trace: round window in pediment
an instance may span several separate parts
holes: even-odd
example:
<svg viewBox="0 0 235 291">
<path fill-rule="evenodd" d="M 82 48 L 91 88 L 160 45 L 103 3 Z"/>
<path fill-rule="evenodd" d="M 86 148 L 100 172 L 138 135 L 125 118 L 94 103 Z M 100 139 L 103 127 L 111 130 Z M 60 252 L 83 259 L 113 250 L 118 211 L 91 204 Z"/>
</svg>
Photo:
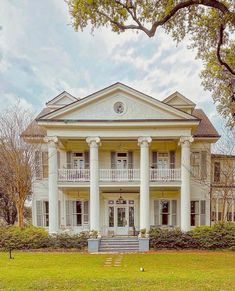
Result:
<svg viewBox="0 0 235 291">
<path fill-rule="evenodd" d="M 114 105 L 114 111 L 118 114 L 122 114 L 124 111 L 124 104 L 121 102 L 116 102 Z"/>
</svg>

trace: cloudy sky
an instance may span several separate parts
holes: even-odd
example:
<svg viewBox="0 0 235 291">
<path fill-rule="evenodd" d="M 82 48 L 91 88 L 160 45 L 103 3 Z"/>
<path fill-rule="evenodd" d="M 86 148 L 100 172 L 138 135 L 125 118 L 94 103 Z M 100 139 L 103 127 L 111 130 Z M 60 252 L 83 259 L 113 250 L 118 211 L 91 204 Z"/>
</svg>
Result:
<svg viewBox="0 0 235 291">
<path fill-rule="evenodd" d="M 203 90 L 199 76 L 201 68 L 201 63 L 194 59 L 194 52 L 188 50 L 185 42 L 178 46 L 168 37 L 160 32 L 157 37 L 150 39 L 141 33 L 128 32 L 121 35 L 117 35 L 107 29 L 96 31 L 93 36 L 88 29 L 82 32 L 74 32 L 67 6 L 63 0 L 0 0 L 0 110 L 20 98 L 25 106 L 38 112 L 46 102 L 64 90 L 78 97 L 83 97 L 93 92 L 118 81 L 131 86 L 160 100 L 177 90 L 203 108 L 215 125 L 219 127 L 220 121 L 214 105 L 210 97 L 210 93 Z"/>
</svg>

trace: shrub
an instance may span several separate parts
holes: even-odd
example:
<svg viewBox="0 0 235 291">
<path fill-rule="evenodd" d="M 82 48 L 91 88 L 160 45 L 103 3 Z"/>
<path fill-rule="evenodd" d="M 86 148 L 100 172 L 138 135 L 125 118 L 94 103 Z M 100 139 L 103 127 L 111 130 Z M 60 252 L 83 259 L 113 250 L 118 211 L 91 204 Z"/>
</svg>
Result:
<svg viewBox="0 0 235 291">
<path fill-rule="evenodd" d="M 211 227 L 205 226 L 201 227 L 197 227 L 192 231 L 192 235 L 198 242 L 200 248 L 203 249 L 220 249 L 235 248 L 235 224 L 231 223 L 217 223 Z"/>
<path fill-rule="evenodd" d="M 215 249 L 235 249 L 235 224 L 229 223 L 219 223 L 212 226 L 213 227 L 205 226 L 197 227 L 191 231 L 185 233 L 177 229 L 152 229 L 150 232 L 150 247 L 154 249 L 206 249 L 210 250 Z"/>
<path fill-rule="evenodd" d="M 88 232 L 81 232 L 81 233 L 74 235 L 70 235 L 66 233 L 59 234 L 54 236 L 50 239 L 52 240 L 51 246 L 55 248 L 64 248 L 69 249 L 73 248 L 80 249 L 80 250 L 86 248 L 87 246 L 87 240 L 89 237 L 89 236 Z"/>
<path fill-rule="evenodd" d="M 182 232 L 178 229 L 170 229 L 172 230 L 166 229 L 155 229 L 151 230 L 149 235 L 150 239 L 150 247 L 156 249 L 186 249 L 197 248 L 198 246 L 197 240 L 192 237 L 189 233 L 184 233 Z"/>
<path fill-rule="evenodd" d="M 42 228 L 32 227 L 32 226 L 21 229 L 15 226 L 8 227 L 0 227 L 0 249 L 5 250 L 15 249 L 16 250 L 27 250 L 31 249 L 52 248 L 69 248 L 69 249 L 73 248 L 82 249 L 86 247 L 87 243 L 88 233 L 84 232 L 76 235 L 63 234 L 59 234 L 54 236 L 50 236 L 46 230 Z"/>
</svg>

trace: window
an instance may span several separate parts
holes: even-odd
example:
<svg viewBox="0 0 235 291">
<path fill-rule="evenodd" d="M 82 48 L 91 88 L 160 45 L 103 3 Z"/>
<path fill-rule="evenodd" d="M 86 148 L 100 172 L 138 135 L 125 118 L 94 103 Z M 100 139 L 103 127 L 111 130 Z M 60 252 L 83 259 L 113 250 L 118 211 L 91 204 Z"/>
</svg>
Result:
<svg viewBox="0 0 235 291">
<path fill-rule="evenodd" d="M 200 152 L 192 152 L 191 155 L 191 172 L 194 177 L 198 178 L 200 175 Z"/>
<path fill-rule="evenodd" d="M 204 225 L 206 224 L 206 202 L 205 200 L 202 200 L 198 201 L 191 201 L 191 226 L 195 226 Z"/>
<path fill-rule="evenodd" d="M 191 226 L 195 226 L 199 225 L 199 201 L 191 201 Z"/>
<path fill-rule="evenodd" d="M 164 169 L 170 168 L 169 167 L 169 156 L 167 152 L 165 153 L 163 153 L 159 152 L 158 155 L 157 160 L 158 158 L 157 168 Z"/>
<path fill-rule="evenodd" d="M 71 200 L 67 200 L 66 203 L 66 225 L 69 226 L 81 226 L 88 225 L 89 221 L 89 202 L 87 201 L 78 201 L 80 200 L 75 201 Z"/>
<path fill-rule="evenodd" d="M 216 207 L 217 199 L 212 199 L 211 202 L 211 221 L 216 221 L 217 219 L 217 212 Z"/>
<path fill-rule="evenodd" d="M 36 151 L 35 154 L 35 171 L 36 179 L 48 178 L 48 152 L 44 152 Z"/>
<path fill-rule="evenodd" d="M 214 182 L 216 183 L 220 182 L 220 162 L 214 162 Z"/>
<path fill-rule="evenodd" d="M 84 153 L 78 152 L 74 152 L 72 157 L 73 161 L 73 168 L 76 169 L 83 169 L 85 168 Z"/>
<path fill-rule="evenodd" d="M 117 169 L 127 169 L 128 165 L 128 158 L 127 153 L 118 152 L 116 157 L 116 161 Z"/>
<path fill-rule="evenodd" d="M 154 225 L 157 226 L 176 226 L 177 224 L 177 200 L 154 200 Z"/>
<path fill-rule="evenodd" d="M 49 225 L 49 202 L 47 201 L 36 201 L 36 212 L 37 226 L 42 227 L 48 227 Z"/>
<path fill-rule="evenodd" d="M 109 207 L 109 227 L 114 227 L 114 207 L 112 206 L 113 207 Z"/>
<path fill-rule="evenodd" d="M 133 206 L 129 206 L 129 227 L 134 227 L 134 207 Z"/>
<path fill-rule="evenodd" d="M 169 223 L 169 215 L 170 214 L 169 207 L 170 209 L 169 205 L 169 201 L 161 201 L 161 224 L 164 225 L 168 225 Z"/>
</svg>

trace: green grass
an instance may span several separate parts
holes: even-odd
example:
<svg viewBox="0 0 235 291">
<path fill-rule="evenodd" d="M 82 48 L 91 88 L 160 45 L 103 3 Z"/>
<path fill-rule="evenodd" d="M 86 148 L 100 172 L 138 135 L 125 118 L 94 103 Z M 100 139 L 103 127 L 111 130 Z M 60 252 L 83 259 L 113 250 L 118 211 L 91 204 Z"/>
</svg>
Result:
<svg viewBox="0 0 235 291">
<path fill-rule="evenodd" d="M 105 259 L 111 256 L 114 260 L 121 255 L 95 255 L 75 253 L 55 253 L 23 252 L 13 252 L 14 259 L 9 261 L 7 253 L 0 253 L 0 290 L 204 290 L 235 290 L 235 252 L 172 252 L 164 252 L 144 254 L 129 254 L 123 255 L 122 261 L 120 267 L 111 266 L 111 267 L 104 266 Z M 145 272 L 140 272 L 139 269 L 142 265 L 145 269 Z"/>
</svg>

